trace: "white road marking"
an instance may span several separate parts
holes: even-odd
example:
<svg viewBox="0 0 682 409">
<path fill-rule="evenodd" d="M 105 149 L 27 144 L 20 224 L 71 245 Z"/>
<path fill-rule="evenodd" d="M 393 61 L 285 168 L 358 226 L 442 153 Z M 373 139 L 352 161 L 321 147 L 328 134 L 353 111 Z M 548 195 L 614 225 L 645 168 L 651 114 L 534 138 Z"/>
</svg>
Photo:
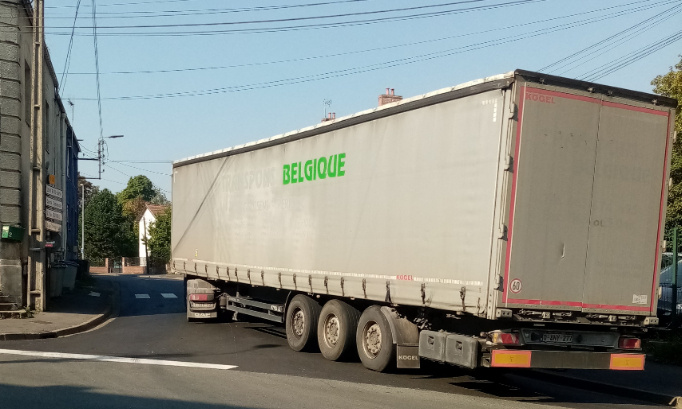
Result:
<svg viewBox="0 0 682 409">
<path fill-rule="evenodd" d="M 163 298 L 170 299 L 175 299 L 178 297 L 175 294 L 171 293 L 161 293 L 161 295 Z"/>
<path fill-rule="evenodd" d="M 187 367 L 193 368 L 212 369 L 226 370 L 238 368 L 232 365 L 227 365 L 200 363 L 178 361 L 147 359 L 131 358 L 95 355 L 75 354 L 50 352 L 28 351 L 0 349 L 0 354 L 36 357 L 56 359 L 65 359 L 107 362 L 136 364 L 166 366 Z"/>
<path fill-rule="evenodd" d="M 100 297 L 101 294 L 99 292 L 95 292 L 91 291 L 89 294 L 89 296 L 98 297 Z"/>
<path fill-rule="evenodd" d="M 138 299 L 148 299 L 150 298 L 149 294 L 135 294 L 135 297 Z"/>
</svg>

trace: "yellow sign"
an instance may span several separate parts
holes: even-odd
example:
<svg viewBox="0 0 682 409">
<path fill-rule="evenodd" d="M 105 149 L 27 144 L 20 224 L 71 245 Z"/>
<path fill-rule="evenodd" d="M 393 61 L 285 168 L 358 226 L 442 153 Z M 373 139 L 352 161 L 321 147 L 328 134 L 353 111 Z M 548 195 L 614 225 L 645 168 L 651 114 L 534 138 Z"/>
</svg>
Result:
<svg viewBox="0 0 682 409">
<path fill-rule="evenodd" d="M 644 370 L 645 355 L 641 354 L 612 354 L 610 361 L 610 369 L 615 370 Z"/>
<path fill-rule="evenodd" d="M 491 365 L 493 367 L 518 367 L 527 368 L 531 367 L 531 359 L 532 353 L 531 351 L 513 350 L 492 350 Z"/>
<path fill-rule="evenodd" d="M 56 183 L 56 179 L 55 175 L 50 174 L 49 176 L 48 174 L 48 184 L 53 185 Z"/>
</svg>

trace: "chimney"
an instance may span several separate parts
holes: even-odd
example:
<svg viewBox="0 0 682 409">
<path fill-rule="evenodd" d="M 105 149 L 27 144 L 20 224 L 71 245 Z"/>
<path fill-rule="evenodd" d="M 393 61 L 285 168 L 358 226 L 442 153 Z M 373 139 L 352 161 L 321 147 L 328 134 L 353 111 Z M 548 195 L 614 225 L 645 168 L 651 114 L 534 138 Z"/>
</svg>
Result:
<svg viewBox="0 0 682 409">
<path fill-rule="evenodd" d="M 378 106 L 382 106 L 388 104 L 399 101 L 403 99 L 402 96 L 395 95 L 395 89 L 391 88 L 386 88 L 386 93 L 379 96 L 378 99 Z"/>
<path fill-rule="evenodd" d="M 325 122 L 334 120 L 336 119 L 336 115 L 335 112 L 331 112 L 326 115 L 328 116 L 324 118 L 320 121 L 322 122 Z"/>
</svg>

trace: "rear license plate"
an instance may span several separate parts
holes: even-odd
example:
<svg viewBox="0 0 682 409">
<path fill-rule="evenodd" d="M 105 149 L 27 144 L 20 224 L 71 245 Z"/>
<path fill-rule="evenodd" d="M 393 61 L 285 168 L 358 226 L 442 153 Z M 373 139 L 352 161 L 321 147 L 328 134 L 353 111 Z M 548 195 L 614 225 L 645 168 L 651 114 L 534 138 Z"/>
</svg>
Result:
<svg viewBox="0 0 682 409">
<path fill-rule="evenodd" d="M 549 343 L 572 343 L 573 341 L 573 335 L 571 334 L 561 334 L 551 333 L 547 333 L 542 335 L 542 342 Z"/>
</svg>

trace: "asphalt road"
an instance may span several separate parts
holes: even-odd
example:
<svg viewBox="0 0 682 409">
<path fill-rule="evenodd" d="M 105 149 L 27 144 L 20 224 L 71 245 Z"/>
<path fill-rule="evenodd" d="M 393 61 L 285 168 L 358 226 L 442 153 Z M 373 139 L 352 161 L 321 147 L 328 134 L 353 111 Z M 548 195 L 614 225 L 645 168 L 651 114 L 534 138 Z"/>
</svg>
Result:
<svg viewBox="0 0 682 409">
<path fill-rule="evenodd" d="M 227 323 L 187 323 L 184 312 L 182 281 L 134 276 L 111 276 L 104 279 L 115 280 L 121 291 L 120 313 L 118 317 L 89 332 L 59 339 L 2 342 L 0 348 L 27 352 L 23 355 L 0 353 L 0 408 L 188 408 L 192 409 L 227 408 L 411 408 L 531 408 L 550 407 L 590 408 L 650 408 L 650 404 L 601 393 L 573 388 L 529 378 L 517 373 L 476 372 L 427 363 L 421 370 L 384 374 L 368 371 L 358 362 L 332 362 L 315 353 L 296 353 L 288 348 L 282 328 L 258 321 Z M 217 368 L 176 366 L 206 364 L 224 366 Z M 50 358 L 41 353 L 61 354 Z M 108 357 L 129 358 L 123 361 Z"/>
</svg>

